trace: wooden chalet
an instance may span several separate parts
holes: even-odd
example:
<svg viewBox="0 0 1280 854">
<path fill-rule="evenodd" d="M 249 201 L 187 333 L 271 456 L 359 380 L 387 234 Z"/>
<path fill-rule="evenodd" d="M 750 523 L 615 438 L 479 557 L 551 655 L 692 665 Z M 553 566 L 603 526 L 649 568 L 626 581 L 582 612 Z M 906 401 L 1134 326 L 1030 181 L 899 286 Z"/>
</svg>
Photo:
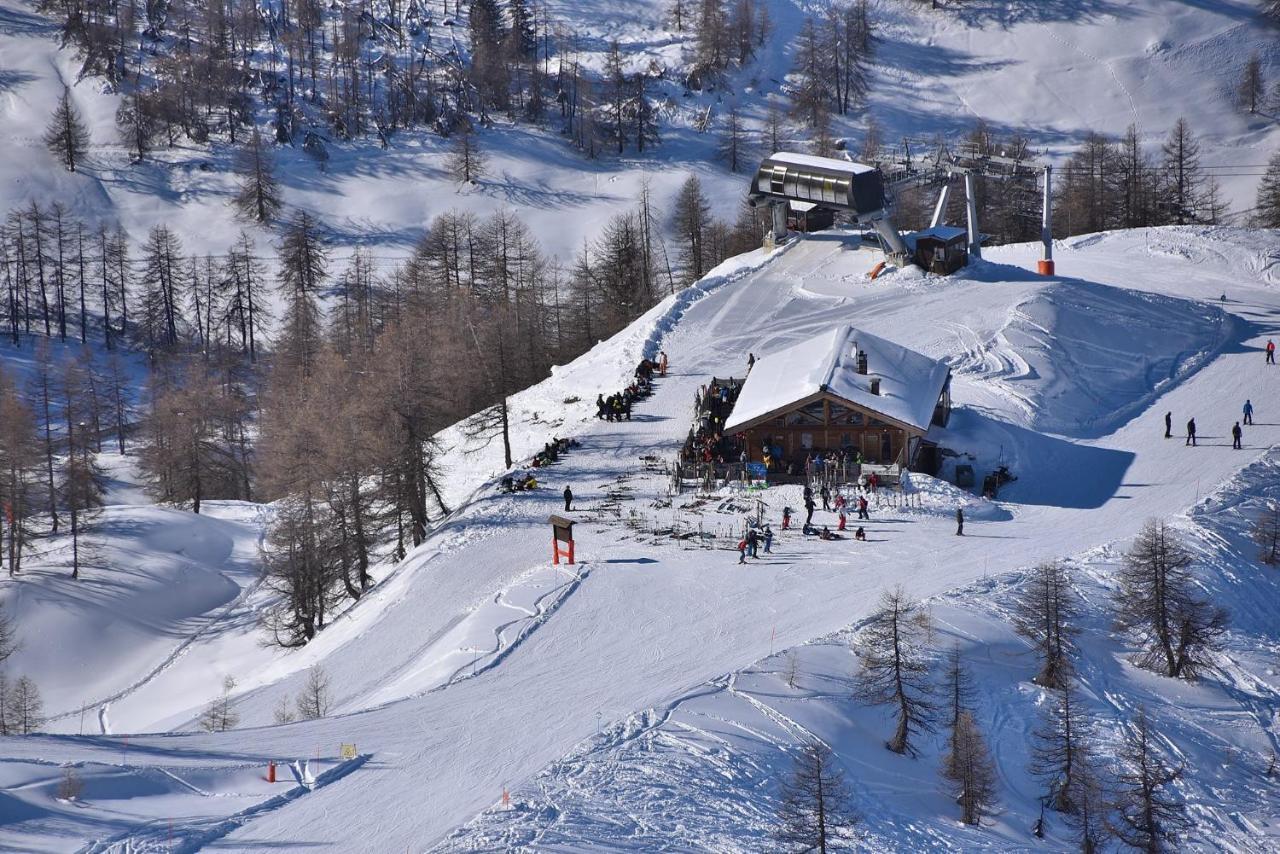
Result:
<svg viewBox="0 0 1280 854">
<path fill-rule="evenodd" d="M 931 425 L 945 426 L 950 414 L 950 370 L 944 363 L 850 326 L 841 326 L 827 333 L 758 359 L 745 381 L 724 429 L 725 435 L 742 435 L 752 461 L 764 462 L 766 449 L 775 464 L 802 459 L 811 453 L 844 450 L 847 454 L 860 453 L 864 462 L 910 467 L 917 457 Z"/>
</svg>

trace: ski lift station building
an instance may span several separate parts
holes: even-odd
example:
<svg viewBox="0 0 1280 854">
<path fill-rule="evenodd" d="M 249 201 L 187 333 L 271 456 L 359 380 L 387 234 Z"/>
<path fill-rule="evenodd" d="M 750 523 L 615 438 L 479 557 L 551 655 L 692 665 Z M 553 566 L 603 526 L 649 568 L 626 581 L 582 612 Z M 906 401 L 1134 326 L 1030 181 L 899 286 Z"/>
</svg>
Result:
<svg viewBox="0 0 1280 854">
<path fill-rule="evenodd" d="M 865 462 L 908 468 L 915 463 L 932 425 L 945 426 L 950 414 L 950 371 L 947 364 L 846 324 L 824 334 L 758 359 L 748 374 L 724 429 L 725 435 L 741 435 L 752 461 L 763 462 L 765 447 L 773 460 L 797 460 L 815 451 L 860 452 Z"/>
</svg>

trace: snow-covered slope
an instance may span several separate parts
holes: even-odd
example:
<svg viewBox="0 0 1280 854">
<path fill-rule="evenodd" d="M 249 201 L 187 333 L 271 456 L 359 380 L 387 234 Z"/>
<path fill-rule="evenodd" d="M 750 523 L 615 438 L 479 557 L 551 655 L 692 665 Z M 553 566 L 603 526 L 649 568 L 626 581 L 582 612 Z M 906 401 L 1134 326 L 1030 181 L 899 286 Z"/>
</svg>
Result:
<svg viewBox="0 0 1280 854">
<path fill-rule="evenodd" d="M 765 831 L 786 748 L 808 729 L 831 739 L 862 784 L 855 792 L 868 832 L 892 848 L 943 847 L 958 837 L 943 797 L 906 794 L 932 784 L 934 752 L 907 766 L 883 754 L 880 715 L 822 695 L 821 680 L 849 673 L 844 640 L 889 585 L 934 600 L 947 632 L 967 644 L 985 676 L 992 707 L 982 722 L 998 746 L 1005 811 L 994 828 L 964 835 L 965 844 L 1025 848 L 1033 806 L 1017 744 L 1037 700 L 998 609 L 1019 571 L 1044 558 L 1072 558 L 1091 569 L 1085 593 L 1100 602 L 1117 552 L 1147 517 L 1174 517 L 1208 496 L 1185 524 L 1203 550 L 1206 584 L 1241 618 L 1219 675 L 1192 689 L 1129 670 L 1101 612 L 1090 619 L 1087 676 L 1097 712 L 1114 734 L 1138 697 L 1156 709 L 1188 758 L 1196 838 L 1265 845 L 1274 815 L 1253 770 L 1274 732 L 1278 688 L 1265 658 L 1278 642 L 1262 604 L 1275 593 L 1241 540 L 1246 511 L 1268 494 L 1274 462 L 1258 463 L 1221 494 L 1213 490 L 1268 454 L 1277 430 L 1265 409 L 1280 380 L 1258 350 L 1280 305 L 1280 291 L 1265 273 L 1280 249 L 1273 233 L 1185 228 L 1101 235 L 1060 246 L 1061 280 L 1030 276 L 1036 247 L 1008 247 L 950 280 L 904 272 L 867 280 L 869 254 L 851 237 L 829 232 L 732 261 L 515 400 L 517 454 L 529 454 L 553 435 L 576 437 L 581 446 L 539 476 L 544 488 L 533 494 L 496 495 L 501 450 L 446 433 L 449 489 L 459 510 L 399 567 L 380 570 L 378 586 L 307 648 L 290 654 L 251 649 L 249 626 L 189 645 L 159 676 L 170 689 L 110 704 L 112 732 L 184 726 L 231 671 L 244 727 L 228 733 L 129 736 L 97 737 L 34 736 L 0 743 L 0 765 L 35 776 L 11 790 L 14 819 L 0 835 L 26 840 L 57 831 L 60 840 L 154 839 L 157 823 L 173 818 L 176 838 L 247 852 L 266 846 L 424 848 L 443 840 L 510 790 L 518 810 L 482 816 L 448 847 L 653 847 L 657 839 L 676 847 L 751 850 Z M 943 444 L 974 456 L 979 472 L 1004 459 L 1019 477 L 993 504 L 920 476 L 910 507 L 884 497 L 873 504 L 867 544 L 779 535 L 772 558 L 741 569 L 730 546 L 755 497 L 668 498 L 668 478 L 646 458 L 670 459 L 689 428 L 693 393 L 711 376 L 742 375 L 746 352 L 769 353 L 844 322 L 956 364 L 955 414 Z M 86 776 L 194 780 L 192 766 L 211 769 L 207 794 L 256 792 L 215 769 L 307 758 L 347 776 L 234 817 L 242 800 L 175 802 L 163 787 L 129 798 L 127 816 L 55 803 L 49 796 L 59 772 L 40 762 L 80 762 Z M 629 423 L 595 421 L 591 400 L 618 387 L 636 360 L 662 347 L 672 368 Z M 317 661 L 333 679 L 334 716 L 273 727 L 272 710 Z M 546 521 L 566 483 L 576 493 L 580 567 L 549 566 Z M 799 654 L 809 680 L 794 695 L 777 693 L 778 653 L 811 641 Z M 1246 396 L 1259 405 L 1259 422 L 1236 452 L 1223 437 Z M 1162 438 L 1164 411 L 1201 421 L 1201 448 Z M 1013 362 L 1038 368 L 1013 372 L 979 369 L 972 353 L 991 341 Z M 795 486 L 762 493 L 770 518 L 800 501 Z M 955 538 L 949 516 L 967 504 L 971 536 Z M 1239 755 L 1238 772 L 1210 760 L 1226 740 Z M 342 743 L 370 759 L 357 767 L 337 764 Z M 1190 701 L 1221 712 L 1191 729 Z M 136 680 L 141 661 L 116 668 L 120 690 Z M 1010 334 L 1013 317 L 1034 320 L 1036 334 Z M 707 801 L 738 812 L 702 814 Z"/>
<path fill-rule="evenodd" d="M 1241 113 L 1231 96 L 1244 59 L 1257 51 L 1269 77 L 1280 71 L 1275 38 L 1255 17 L 1253 0 L 976 0 L 934 11 L 915 0 L 882 0 L 874 10 L 880 40 L 869 104 L 862 117 L 837 118 L 835 131 L 859 146 L 867 117 L 879 123 L 883 139 L 963 135 L 981 118 L 997 133 L 1019 132 L 1055 159 L 1070 151 L 1089 130 L 1118 135 L 1132 122 L 1152 150 L 1180 115 L 1203 140 L 1202 163 L 1240 168 L 1221 171 L 1225 197 L 1237 212 L 1252 207 L 1259 169 L 1276 145 L 1275 120 Z M 689 94 L 678 82 L 690 34 L 673 31 L 665 0 L 558 0 L 545 4 L 551 17 L 576 34 L 577 56 L 588 68 L 601 69 L 609 41 L 617 38 L 629 70 L 655 66 L 668 74 L 656 93 L 662 101 L 663 143 L 649 154 L 589 161 L 565 142 L 555 129 L 499 124 L 480 138 L 491 159 L 488 175 L 474 186 L 460 186 L 444 168 L 446 142 L 428 133 L 398 133 L 384 151 L 373 139 L 334 145 L 324 172 L 299 149 L 279 152 L 286 202 L 321 214 L 336 246 L 370 246 L 380 270 L 402 258 L 434 214 L 460 208 L 482 215 L 504 208 L 518 211 L 550 254 L 566 259 L 600 231 L 612 213 L 633 207 L 645 179 L 663 209 L 688 172 L 700 174 L 718 215 L 733 218 L 744 181 L 714 162 L 719 124 L 730 104 L 738 107 L 751 128 L 759 129 L 770 99 L 781 97 L 802 21 L 827 9 L 826 0 L 774 0 L 769 4 L 775 34 L 746 68 L 733 72 L 722 90 Z M 75 80 L 79 63 L 57 47 L 56 32 L 22 0 L 0 0 L 0 138 L 7 155 L 0 163 L 0 210 L 55 199 L 89 221 L 120 221 L 139 241 L 150 226 L 165 222 L 195 254 L 225 252 L 241 227 L 226 202 L 234 186 L 227 145 L 179 145 L 140 165 L 131 163 L 113 122 L 119 97 L 95 79 Z M 64 82 L 93 128 L 92 161 L 75 175 L 62 170 L 44 148 L 40 137 Z M 254 229 L 260 249 L 269 256 L 270 234 Z M 788 145 L 804 146 L 803 132 L 793 127 Z M 465 36 L 465 27 L 449 27 L 449 38 Z M 710 132 L 697 130 L 710 109 Z"/>
</svg>

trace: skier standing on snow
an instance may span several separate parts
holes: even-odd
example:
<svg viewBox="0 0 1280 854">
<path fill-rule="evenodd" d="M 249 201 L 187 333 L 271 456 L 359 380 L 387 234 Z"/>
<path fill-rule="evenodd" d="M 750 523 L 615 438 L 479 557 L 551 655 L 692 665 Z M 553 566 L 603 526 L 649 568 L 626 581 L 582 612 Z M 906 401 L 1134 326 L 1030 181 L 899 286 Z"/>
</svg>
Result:
<svg viewBox="0 0 1280 854">
<path fill-rule="evenodd" d="M 745 536 L 737 545 L 740 555 L 738 563 L 741 564 L 746 564 L 746 556 L 747 544 Z"/>
<path fill-rule="evenodd" d="M 771 553 L 771 546 L 773 538 L 773 533 L 770 526 L 766 524 L 764 527 L 764 533 L 763 537 L 764 543 L 764 553 Z"/>
<path fill-rule="evenodd" d="M 820 498 L 821 496 L 824 511 L 829 512 L 831 508 L 830 505 L 830 490 L 826 485 L 822 485 L 820 492 Z"/>
<path fill-rule="evenodd" d="M 810 494 L 805 497 L 805 507 L 807 512 L 805 526 L 808 527 L 811 523 L 813 514 L 816 506 L 812 496 L 811 491 L 809 491 Z"/>
<path fill-rule="evenodd" d="M 749 528 L 746 535 L 747 545 L 747 555 L 753 558 L 758 558 L 758 541 L 759 537 L 757 531 L 753 528 Z"/>
<path fill-rule="evenodd" d="M 570 487 L 566 486 L 563 492 L 564 502 L 564 508 L 565 512 L 570 512 L 573 498 L 573 494 Z"/>
<path fill-rule="evenodd" d="M 1243 423 L 1246 425 L 1253 425 L 1253 407 L 1250 400 L 1247 399 L 1243 407 Z"/>
<path fill-rule="evenodd" d="M 865 520 L 869 521 L 868 504 L 867 500 L 864 496 L 860 496 L 858 500 L 857 514 L 857 518 L 861 520 Z"/>
<path fill-rule="evenodd" d="M 956 515 L 957 528 L 956 535 L 963 536 L 964 532 L 963 530 L 964 526 L 964 516 L 962 508 L 957 508 Z"/>
<path fill-rule="evenodd" d="M 1273 340 L 1268 339 L 1266 347 L 1266 363 L 1275 365 L 1275 354 L 1276 346 Z"/>
<path fill-rule="evenodd" d="M 606 409 L 606 404 L 602 394 L 598 394 L 596 405 L 597 405 L 597 419 L 602 419 L 605 417 Z"/>
<path fill-rule="evenodd" d="M 1191 418 L 1187 423 L 1187 435 L 1184 445 L 1196 446 L 1196 427 L 1194 418 Z"/>
<path fill-rule="evenodd" d="M 661 377 L 665 377 L 667 373 L 668 361 L 668 357 L 664 350 L 660 351 L 659 362 L 659 373 Z"/>
<path fill-rule="evenodd" d="M 1165 421 L 1165 438 L 1171 438 L 1171 434 L 1172 412 L 1166 412 L 1164 419 Z"/>
<path fill-rule="evenodd" d="M 749 353 L 748 364 L 748 369 L 747 373 L 749 374 L 753 367 L 756 361 L 753 353 Z"/>
<path fill-rule="evenodd" d="M 782 515 L 782 529 L 787 531 L 790 527 L 790 524 L 792 512 L 790 507 L 784 507 Z"/>
<path fill-rule="evenodd" d="M 1242 440 L 1242 430 L 1239 422 L 1236 422 L 1232 428 L 1233 444 L 1233 449 L 1242 449 L 1241 438 Z"/>
</svg>

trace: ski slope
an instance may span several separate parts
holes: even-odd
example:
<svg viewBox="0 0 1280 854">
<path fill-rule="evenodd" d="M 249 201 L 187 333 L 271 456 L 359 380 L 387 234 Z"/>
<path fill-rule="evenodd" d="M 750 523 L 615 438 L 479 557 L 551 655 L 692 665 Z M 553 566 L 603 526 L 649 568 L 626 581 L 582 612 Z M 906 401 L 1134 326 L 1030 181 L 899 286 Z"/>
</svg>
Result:
<svg viewBox="0 0 1280 854">
<path fill-rule="evenodd" d="M 1280 369 L 1264 368 L 1260 345 L 1274 329 L 1280 291 L 1270 277 L 1280 238 L 1244 229 L 1183 228 L 1104 234 L 1062 243 L 1057 280 L 1032 276 L 1036 246 L 1007 247 L 949 280 L 903 271 L 870 282 L 863 273 L 876 258 L 850 235 L 823 233 L 731 261 L 513 401 L 516 454 L 526 458 L 553 435 L 573 435 L 581 445 L 541 476 L 537 493 L 499 496 L 500 449 L 445 431 L 447 481 L 455 512 L 403 564 L 375 572 L 379 585 L 304 649 L 288 654 L 259 648 L 246 620 L 197 638 L 154 680 L 127 691 L 143 661 L 118 668 L 123 695 L 109 702 L 110 732 L 155 733 L 125 736 L 36 736 L 0 742 L 0 768 L 27 774 L 0 837 L 50 851 L 112 839 L 120 852 L 170 820 L 189 850 L 217 841 L 218 850 L 351 848 L 373 840 L 384 850 L 611 847 L 650 851 L 657 839 L 680 848 L 751 849 L 765 827 L 785 748 L 808 729 L 832 737 L 854 776 L 870 775 L 856 793 L 870 833 L 891 848 L 944 849 L 958 826 L 940 796 L 920 799 L 914 793 L 936 778 L 930 754 L 905 768 L 881 750 L 881 714 L 821 696 L 779 716 L 770 711 L 780 653 L 802 644 L 802 668 L 820 682 L 848 672 L 847 635 L 894 583 L 935 602 L 946 631 L 997 661 L 1027 660 L 993 608 L 1020 571 L 1040 560 L 1069 557 L 1096 569 L 1092 583 L 1104 589 L 1117 552 L 1146 519 L 1192 513 L 1185 525 L 1203 546 L 1211 586 L 1243 617 L 1230 649 L 1232 678 L 1189 688 L 1131 671 L 1099 615 L 1089 659 L 1101 672 L 1089 685 L 1113 732 L 1140 697 L 1178 728 L 1189 759 L 1196 840 L 1225 839 L 1238 851 L 1269 837 L 1274 809 L 1253 768 L 1276 733 L 1275 629 L 1257 608 L 1275 589 L 1241 544 L 1243 515 L 1223 529 L 1216 506 L 1254 506 L 1273 485 L 1270 449 L 1280 434 L 1267 409 L 1280 386 Z M 766 354 L 846 322 L 952 363 L 956 409 L 943 444 L 973 457 L 980 472 L 1004 459 L 1019 477 L 993 504 L 919 476 L 917 508 L 873 504 L 867 543 L 824 542 L 781 533 L 771 559 L 741 569 L 730 544 L 752 502 L 727 492 L 707 501 L 666 497 L 667 478 L 641 458 L 671 458 L 689 428 L 693 394 L 711 376 L 742 375 L 747 351 Z M 1005 808 L 996 827 L 963 838 L 1007 851 L 1024 845 L 1033 813 L 1017 742 L 1033 706 L 1026 672 L 982 664 L 993 711 L 981 721 L 999 747 Z M 110 780 L 211 773 L 209 797 L 149 789 L 128 798 L 127 808 L 62 805 L 48 797 L 60 771 L 49 763 L 76 763 L 95 792 L 115 791 Z M 253 788 L 223 770 L 308 758 L 337 777 L 241 815 Z M 672 370 L 628 423 L 594 420 L 594 395 L 619 389 L 639 357 L 666 350 Z M 332 717 L 276 726 L 271 711 L 321 662 L 336 691 Z M 549 566 L 546 522 L 567 483 L 577 496 L 579 567 Z M 241 729 L 221 734 L 183 733 L 227 671 L 237 678 Z M 724 797 L 740 805 L 747 789 L 758 798 L 738 824 L 699 808 L 725 779 Z M 1162 438 L 1164 411 L 1200 422 L 1201 448 Z M 1258 407 L 1258 426 L 1245 431 L 1245 451 L 1230 450 L 1227 430 L 1246 396 Z M 800 500 L 794 486 L 764 494 L 771 519 Z M 1213 717 L 1168 711 L 1189 697 L 1218 710 Z M 1239 773 L 1213 764 L 1224 742 L 1240 752 Z M 1216 785 L 1241 816 L 1237 825 L 1209 801 Z M 970 522 L 964 539 L 952 537 L 954 509 L 964 505 Z M 515 813 L 479 813 L 498 803 L 505 786 L 514 795 Z M 689 716 L 722 718 L 703 736 L 688 729 Z M 355 744 L 361 765 L 341 765 L 341 744 Z M 675 761 L 645 748 L 675 738 Z M 1035 370 L 995 370 L 979 353 Z M 53 694 L 69 678 L 52 669 L 42 674 Z M 745 746 L 725 729 L 766 733 Z M 1038 334 L 1010 334 L 1033 316 Z M 742 772 L 714 774 L 719 760 Z M 241 603 L 254 595 L 242 576 Z M 1044 424 L 1076 425 L 1055 435 Z M 79 731 L 68 718 L 53 729 Z"/>
</svg>

